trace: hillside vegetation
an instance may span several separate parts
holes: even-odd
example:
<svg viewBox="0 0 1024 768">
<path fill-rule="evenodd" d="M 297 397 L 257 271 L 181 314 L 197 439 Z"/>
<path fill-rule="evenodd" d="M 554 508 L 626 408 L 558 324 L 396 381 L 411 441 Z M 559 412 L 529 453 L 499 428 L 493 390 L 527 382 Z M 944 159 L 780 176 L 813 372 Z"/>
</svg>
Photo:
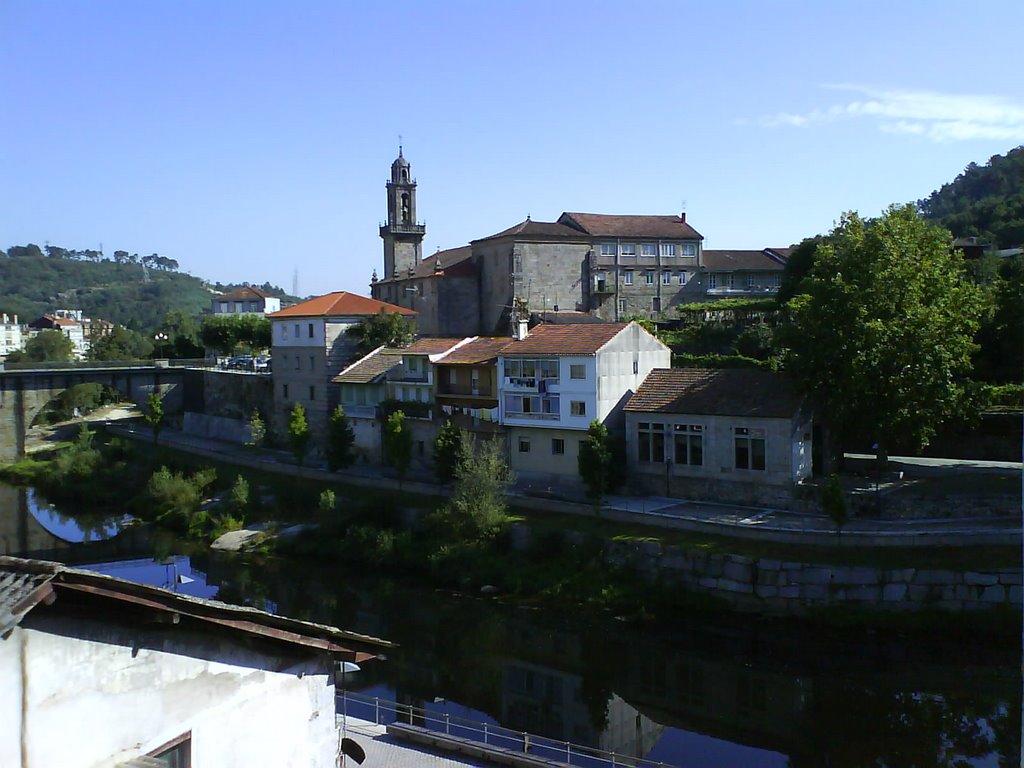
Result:
<svg viewBox="0 0 1024 768">
<path fill-rule="evenodd" d="M 917 203 L 918 210 L 927 218 L 950 230 L 955 238 L 975 236 L 1000 248 L 1015 247 L 1024 244 L 1024 145 L 1001 155 L 993 156 L 984 167 L 972 163 L 954 180 Z"/>
</svg>

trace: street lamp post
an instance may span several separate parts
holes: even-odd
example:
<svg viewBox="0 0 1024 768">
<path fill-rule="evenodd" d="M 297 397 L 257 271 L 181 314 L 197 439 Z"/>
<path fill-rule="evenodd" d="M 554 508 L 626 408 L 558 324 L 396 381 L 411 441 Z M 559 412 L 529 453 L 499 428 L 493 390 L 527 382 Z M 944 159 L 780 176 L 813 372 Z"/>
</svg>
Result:
<svg viewBox="0 0 1024 768">
<path fill-rule="evenodd" d="M 163 357 L 162 352 L 166 343 L 169 339 L 168 334 L 163 331 L 160 331 L 155 334 L 155 340 L 157 343 L 157 347 L 158 357 Z"/>
</svg>

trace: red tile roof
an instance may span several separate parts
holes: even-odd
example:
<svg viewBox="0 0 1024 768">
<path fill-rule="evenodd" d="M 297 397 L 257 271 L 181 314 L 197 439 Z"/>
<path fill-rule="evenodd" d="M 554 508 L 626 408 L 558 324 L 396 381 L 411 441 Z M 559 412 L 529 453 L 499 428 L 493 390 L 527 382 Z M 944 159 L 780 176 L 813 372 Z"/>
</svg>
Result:
<svg viewBox="0 0 1024 768">
<path fill-rule="evenodd" d="M 574 227 L 595 237 L 678 238 L 693 239 L 704 239 L 700 234 L 685 222 L 685 217 L 670 215 L 613 215 L 566 212 L 559 219 L 559 223 Z"/>
<path fill-rule="evenodd" d="M 595 353 L 628 326 L 623 323 L 602 323 L 598 324 L 572 324 L 568 325 L 550 324 L 539 325 L 532 329 L 525 339 L 518 341 L 512 340 L 501 352 L 501 356 L 568 355 L 590 355 Z"/>
<path fill-rule="evenodd" d="M 373 316 L 383 311 L 408 316 L 416 316 L 416 311 L 343 291 L 339 291 L 312 298 L 268 315 L 272 319 L 291 317 L 361 316 Z"/>
<path fill-rule="evenodd" d="M 702 266 L 709 270 L 780 271 L 784 269 L 784 261 L 769 255 L 765 250 L 710 250 L 704 249 L 701 255 Z"/>
<path fill-rule="evenodd" d="M 463 341 L 463 337 L 453 338 L 426 337 L 418 339 L 402 351 L 408 354 L 424 354 L 433 355 L 440 354 L 449 350 L 456 345 Z"/>
<path fill-rule="evenodd" d="M 474 240 L 476 242 L 510 236 L 523 237 L 557 238 L 561 239 L 569 238 L 586 241 L 586 234 L 575 228 L 556 222 L 539 222 L 527 219 L 511 227 L 496 234 Z"/>
<path fill-rule="evenodd" d="M 436 364 L 482 364 L 496 359 L 503 349 L 513 341 L 511 337 L 477 337 L 466 343 L 457 347 L 447 354 L 436 361 Z"/>
<path fill-rule="evenodd" d="M 334 383 L 347 383 L 364 384 L 371 383 L 383 376 L 389 371 L 401 364 L 404 350 L 389 348 L 380 348 L 368 354 L 350 365 L 330 380 Z"/>
<path fill-rule="evenodd" d="M 797 412 L 802 399 L 790 381 L 782 374 L 754 369 L 719 369 L 674 368 L 653 370 L 624 407 L 628 412 L 790 418 Z"/>
<path fill-rule="evenodd" d="M 244 286 L 242 287 L 220 295 L 216 298 L 220 300 L 236 300 L 273 298 L 271 294 L 261 289 L 254 286 Z"/>
</svg>

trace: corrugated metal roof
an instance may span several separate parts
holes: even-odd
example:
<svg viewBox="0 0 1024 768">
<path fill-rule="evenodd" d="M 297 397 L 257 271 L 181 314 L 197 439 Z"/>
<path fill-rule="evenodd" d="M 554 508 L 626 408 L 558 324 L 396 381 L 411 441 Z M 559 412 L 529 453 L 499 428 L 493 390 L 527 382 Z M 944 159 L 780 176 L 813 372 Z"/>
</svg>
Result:
<svg viewBox="0 0 1024 768">
<path fill-rule="evenodd" d="M 4 569 L 0 566 L 0 637 L 4 637 L 19 624 L 23 617 L 52 591 L 49 584 L 56 573 L 45 570 L 28 572 Z"/>
</svg>

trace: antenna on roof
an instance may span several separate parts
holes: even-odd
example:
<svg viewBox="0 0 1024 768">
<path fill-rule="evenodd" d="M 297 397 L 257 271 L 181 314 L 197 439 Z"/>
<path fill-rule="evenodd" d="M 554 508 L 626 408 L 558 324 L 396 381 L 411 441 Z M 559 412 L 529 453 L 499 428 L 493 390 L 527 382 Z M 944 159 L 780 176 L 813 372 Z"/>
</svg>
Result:
<svg viewBox="0 0 1024 768">
<path fill-rule="evenodd" d="M 298 297 L 299 284 L 298 271 L 296 266 L 293 271 L 292 288 L 292 296 Z"/>
</svg>

